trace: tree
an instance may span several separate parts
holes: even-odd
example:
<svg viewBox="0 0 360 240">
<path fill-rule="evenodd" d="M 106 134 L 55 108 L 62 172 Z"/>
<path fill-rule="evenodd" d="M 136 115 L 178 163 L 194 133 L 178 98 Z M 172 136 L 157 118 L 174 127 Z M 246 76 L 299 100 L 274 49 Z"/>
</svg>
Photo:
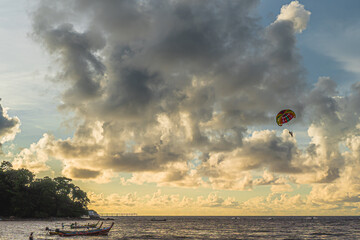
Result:
<svg viewBox="0 0 360 240">
<path fill-rule="evenodd" d="M 58 177 L 54 179 L 47 177 L 34 179 L 34 174 L 26 169 L 13 170 L 11 163 L 6 161 L 3 161 L 0 166 L 0 203 L 0 216 L 35 217 L 79 217 L 87 213 L 87 204 L 90 202 L 85 192 L 73 184 L 71 179 L 64 177 Z"/>
</svg>

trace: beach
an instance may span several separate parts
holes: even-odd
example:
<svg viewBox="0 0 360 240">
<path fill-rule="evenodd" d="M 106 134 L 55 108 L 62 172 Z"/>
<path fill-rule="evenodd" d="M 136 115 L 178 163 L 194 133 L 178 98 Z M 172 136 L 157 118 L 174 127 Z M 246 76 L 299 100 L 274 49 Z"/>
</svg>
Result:
<svg viewBox="0 0 360 240">
<path fill-rule="evenodd" d="M 271 217 L 267 216 L 259 217 L 235 217 L 231 216 L 217 217 L 192 217 L 172 216 L 167 217 L 161 216 L 167 221 L 151 221 L 152 216 L 139 216 L 135 217 L 115 217 L 115 224 L 108 236 L 95 237 L 70 237 L 65 239 L 109 239 L 113 240 L 124 239 L 189 239 L 193 240 L 202 239 L 360 239 L 360 217 L 312 217 L 308 216 L 294 217 Z M 61 224 L 69 225 L 75 221 L 49 221 L 40 220 L 36 221 L 0 221 L 0 240 L 28 239 L 30 232 L 34 232 L 34 239 L 64 239 L 58 236 L 49 236 L 45 230 L 46 227 L 53 228 L 61 228 Z M 104 221 L 103 226 L 108 226 L 113 221 Z M 92 220 L 85 223 L 94 223 L 97 221 Z M 82 220 L 81 224 L 85 224 Z"/>
</svg>

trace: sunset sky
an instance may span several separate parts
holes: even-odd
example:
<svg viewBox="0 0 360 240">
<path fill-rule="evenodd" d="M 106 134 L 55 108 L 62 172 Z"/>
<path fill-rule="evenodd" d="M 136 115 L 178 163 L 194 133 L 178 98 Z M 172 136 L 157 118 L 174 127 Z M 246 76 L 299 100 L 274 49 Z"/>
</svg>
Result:
<svg viewBox="0 0 360 240">
<path fill-rule="evenodd" d="M 166 0 L 64 0 L 60 1 L 2 0 L 0 4 L 0 132 L 1 160 L 11 161 L 15 168 L 27 168 L 40 177 L 66 176 L 88 193 L 91 203 L 88 207 L 102 213 L 136 213 L 140 215 L 360 215 L 360 0 L 303 0 L 297 1 L 275 0 Z M 279 128 L 274 120 L 280 110 L 290 108 L 297 114 L 295 119 Z M 294 138 L 289 135 L 289 129 L 294 132 Z"/>
</svg>

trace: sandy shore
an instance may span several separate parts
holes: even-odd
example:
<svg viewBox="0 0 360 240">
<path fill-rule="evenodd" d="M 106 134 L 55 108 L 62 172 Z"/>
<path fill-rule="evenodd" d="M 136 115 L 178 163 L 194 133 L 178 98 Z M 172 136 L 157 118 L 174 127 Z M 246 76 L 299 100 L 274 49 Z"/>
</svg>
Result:
<svg viewBox="0 0 360 240">
<path fill-rule="evenodd" d="M 84 218 L 80 218 L 60 217 L 39 218 L 23 218 L 11 217 L 3 218 L 5 217 L 0 217 L 1 220 L 0 221 L 91 221 L 106 220 L 110 220 L 108 219 L 96 219 Z"/>
</svg>

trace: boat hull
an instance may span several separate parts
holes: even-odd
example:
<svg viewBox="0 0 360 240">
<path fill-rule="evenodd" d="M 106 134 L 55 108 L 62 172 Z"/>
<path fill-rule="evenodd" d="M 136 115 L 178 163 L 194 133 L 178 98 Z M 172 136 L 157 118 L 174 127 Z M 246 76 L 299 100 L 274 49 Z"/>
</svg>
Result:
<svg viewBox="0 0 360 240">
<path fill-rule="evenodd" d="M 60 231 L 59 234 L 59 236 L 63 237 L 78 236 L 95 236 L 104 235 L 108 235 L 109 232 L 114 224 L 113 222 L 110 227 L 100 229 L 96 229 L 81 231 L 64 232 Z"/>
</svg>

